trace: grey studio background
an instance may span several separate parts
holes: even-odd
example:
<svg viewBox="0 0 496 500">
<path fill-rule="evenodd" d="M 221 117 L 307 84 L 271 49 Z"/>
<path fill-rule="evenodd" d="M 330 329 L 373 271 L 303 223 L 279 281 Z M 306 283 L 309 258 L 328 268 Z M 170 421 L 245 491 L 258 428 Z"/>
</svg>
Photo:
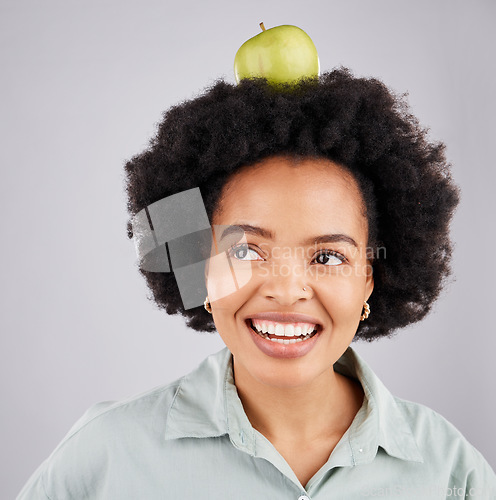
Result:
<svg viewBox="0 0 496 500">
<path fill-rule="evenodd" d="M 233 60 L 239 45 L 259 32 L 260 20 L 267 28 L 282 24 L 297 24 L 313 38 L 319 52 L 322 72 L 343 64 L 361 76 L 377 76 L 396 92 L 408 92 L 412 111 L 430 130 L 431 139 L 445 140 L 455 179 L 462 189 L 462 200 L 452 226 L 455 277 L 425 321 L 399 332 L 393 340 L 352 344 L 395 395 L 428 405 L 453 423 L 495 468 L 494 397 L 495 303 L 494 216 L 496 211 L 494 154 L 496 73 L 494 64 L 496 3 L 491 0 L 415 0 L 365 0 L 296 2 L 164 1 L 2 1 L 0 5 L 1 125 L 1 387 L 1 498 L 12 498 L 87 408 L 98 401 L 121 399 L 173 380 L 195 368 L 204 357 L 224 347 L 218 336 L 188 331 L 181 317 L 169 317 L 146 298 L 149 293 L 135 266 L 135 248 L 127 237 L 123 163 L 146 146 L 165 108 L 196 95 L 220 76 L 234 83 Z"/>
</svg>

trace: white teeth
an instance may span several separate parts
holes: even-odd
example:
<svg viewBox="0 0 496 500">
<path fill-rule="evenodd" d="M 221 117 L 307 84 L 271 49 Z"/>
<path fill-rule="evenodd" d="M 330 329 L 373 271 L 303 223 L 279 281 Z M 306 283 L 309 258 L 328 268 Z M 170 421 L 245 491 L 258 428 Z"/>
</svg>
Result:
<svg viewBox="0 0 496 500">
<path fill-rule="evenodd" d="M 306 332 L 304 333 L 309 334 L 314 330 L 316 325 L 308 325 L 306 328 Z"/>
<path fill-rule="evenodd" d="M 269 338 L 271 341 L 283 344 L 292 344 L 298 342 L 302 342 L 300 341 L 306 340 L 306 338 L 290 339 L 285 339 L 277 338 L 279 339 L 273 338 Z"/>
<path fill-rule="evenodd" d="M 283 323 L 269 322 L 267 323 L 260 320 L 252 319 L 251 321 L 253 326 L 258 332 L 263 333 L 280 336 L 294 337 L 295 336 L 302 337 L 311 334 L 315 329 L 317 325 L 308 323 L 295 325 L 290 323 Z"/>
<path fill-rule="evenodd" d="M 294 331 L 295 331 L 294 325 L 290 324 L 289 324 L 285 326 L 284 331 L 285 336 L 293 336 L 295 335 Z"/>
</svg>

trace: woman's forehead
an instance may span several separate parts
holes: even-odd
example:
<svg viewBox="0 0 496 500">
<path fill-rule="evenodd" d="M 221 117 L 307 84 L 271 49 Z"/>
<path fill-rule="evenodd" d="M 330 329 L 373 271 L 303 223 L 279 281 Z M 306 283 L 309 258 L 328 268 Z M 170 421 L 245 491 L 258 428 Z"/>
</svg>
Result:
<svg viewBox="0 0 496 500">
<path fill-rule="evenodd" d="M 234 175 L 226 185 L 221 195 L 219 216 L 214 219 L 217 224 L 250 224 L 270 230 L 276 238 L 288 233 L 296 233 L 301 237 L 307 234 L 325 231 L 353 233 L 360 239 L 367 230 L 366 219 L 363 208 L 363 199 L 357 183 L 351 174 L 342 167 L 329 161 L 308 159 L 295 164 L 285 159 L 277 157 L 268 159 L 258 164 L 242 169 Z"/>
</svg>

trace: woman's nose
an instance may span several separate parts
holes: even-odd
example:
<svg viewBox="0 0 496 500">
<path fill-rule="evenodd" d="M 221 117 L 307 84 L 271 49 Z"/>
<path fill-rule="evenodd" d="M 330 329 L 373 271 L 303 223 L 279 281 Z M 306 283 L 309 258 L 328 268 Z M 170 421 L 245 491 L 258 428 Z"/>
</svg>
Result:
<svg viewBox="0 0 496 500">
<path fill-rule="evenodd" d="M 277 301 L 280 305 L 289 306 L 300 300 L 308 299 L 313 296 L 313 292 L 311 288 L 307 283 L 307 277 L 304 265 L 299 264 L 282 263 L 284 264 L 274 264 L 267 271 L 267 276 L 264 277 L 260 291 L 265 297 Z"/>
</svg>

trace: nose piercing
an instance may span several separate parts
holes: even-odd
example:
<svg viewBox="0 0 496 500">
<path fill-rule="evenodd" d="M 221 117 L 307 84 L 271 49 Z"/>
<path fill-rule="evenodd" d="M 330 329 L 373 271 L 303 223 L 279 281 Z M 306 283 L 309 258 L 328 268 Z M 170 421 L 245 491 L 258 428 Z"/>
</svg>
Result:
<svg viewBox="0 0 496 500">
<path fill-rule="evenodd" d="M 303 291 L 306 291 L 306 289 L 307 288 L 303 287 Z"/>
</svg>

